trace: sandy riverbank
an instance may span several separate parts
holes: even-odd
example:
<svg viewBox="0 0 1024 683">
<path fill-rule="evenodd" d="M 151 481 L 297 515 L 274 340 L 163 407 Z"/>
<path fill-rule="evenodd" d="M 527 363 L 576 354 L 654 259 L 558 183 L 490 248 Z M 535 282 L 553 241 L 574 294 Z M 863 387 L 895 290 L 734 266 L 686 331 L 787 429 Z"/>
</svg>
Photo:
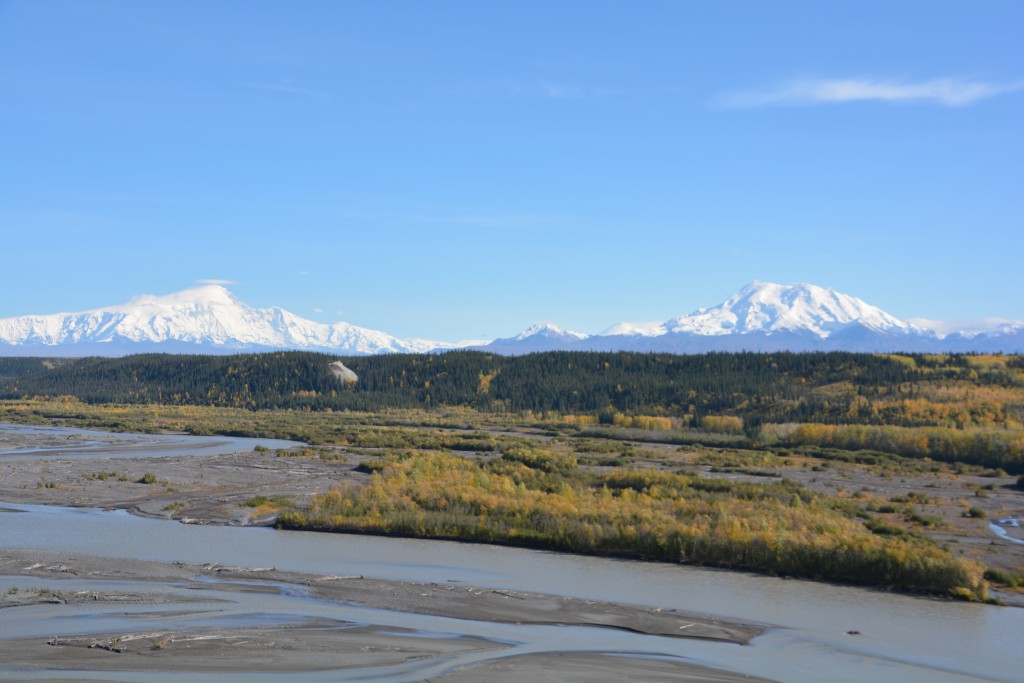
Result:
<svg viewBox="0 0 1024 683">
<path fill-rule="evenodd" d="M 9 450 L 8 455 L 0 455 L 0 500 L 17 503 L 122 509 L 145 516 L 169 518 L 188 523 L 244 525 L 272 523 L 274 513 L 242 504 L 257 495 L 284 496 L 300 506 L 314 494 L 329 490 L 342 480 L 361 481 L 367 476 L 352 470 L 362 457 L 346 455 L 337 448 L 338 460 L 278 456 L 276 449 L 258 451 L 250 450 L 209 455 L 191 455 L 188 447 L 149 442 L 147 435 L 117 434 L 97 432 L 60 436 L 45 432 L 33 433 L 0 431 L 0 450 Z M 225 437 L 186 437 L 195 441 L 197 451 L 205 444 L 223 442 Z M 117 458 L 104 455 L 131 448 L 133 458 Z"/>
<path fill-rule="evenodd" d="M 444 676 L 431 679 L 432 683 L 474 683 L 480 681 L 491 683 L 519 683 L 523 681 L 534 683 L 590 683 L 594 681 L 611 680 L 645 681 L 649 683 L 731 683 L 738 680 L 754 683 L 766 680 L 753 677 L 739 677 L 734 674 L 695 665 L 682 666 L 677 662 L 656 658 L 631 656 L 627 654 L 613 655 L 602 653 L 555 652 L 532 655 L 520 655 L 487 660 L 482 663 L 459 668 Z"/>
<path fill-rule="evenodd" d="M 764 630 L 761 626 L 728 621 L 705 615 L 517 591 L 482 588 L 451 583 L 425 583 L 403 582 L 357 576 L 333 576 L 279 571 L 273 568 L 226 567 L 214 564 L 200 565 L 75 556 L 63 553 L 41 553 L 36 551 L 4 550 L 0 552 L 0 575 L 144 582 L 189 581 L 218 579 L 244 587 L 250 581 L 252 590 L 281 590 L 269 584 L 302 586 L 315 598 L 362 605 L 374 608 L 470 620 L 525 624 L 546 624 L 596 626 L 622 629 L 642 634 L 702 639 L 745 644 Z M 0 598 L 0 607 L 7 605 Z"/>
<path fill-rule="evenodd" d="M 424 635 L 389 626 L 309 618 L 289 623 L 215 627 L 209 625 L 82 634 L 68 633 L 0 640 L 0 659 L 15 677 L 18 671 L 65 670 L 118 671 L 243 672 L 306 671 L 396 665 L 418 658 L 441 659 L 471 653 L 488 653 L 467 667 L 455 669 L 431 680 L 584 680 L 657 680 L 716 681 L 751 680 L 693 665 L 677 658 L 658 659 L 605 653 L 600 656 L 576 653 L 517 654 L 507 660 L 498 653 L 510 644 L 466 635 Z M 745 644 L 763 631 L 763 627 L 670 610 L 454 584 L 400 582 L 354 576 L 335 576 L 278 571 L 274 569 L 167 563 L 82 556 L 55 552 L 0 550 L 0 575 L 45 580 L 45 589 L 17 590 L 0 598 L 0 607 L 15 608 L 29 620 L 34 609 L 80 609 L 87 604 L 105 612 L 123 606 L 183 604 L 165 615 L 187 616 L 190 602 L 211 602 L 207 597 L 191 599 L 156 590 L 162 583 L 194 589 L 284 594 L 298 589 L 310 599 L 463 620 L 528 625 L 588 626 L 621 629 L 642 634 Z M 63 590 L 61 583 L 77 583 L 111 581 L 133 587 L 130 592 Z"/>
<path fill-rule="evenodd" d="M 56 637 L 0 641 L 0 660 L 7 666 L 30 670 L 152 671 L 192 673 L 237 672 L 296 672 L 385 666 L 400 664 L 415 658 L 445 656 L 505 648 L 502 644 L 475 637 L 424 638 L 389 627 L 366 626 L 331 620 L 316 620 L 292 624 L 238 628 L 202 628 Z"/>
</svg>

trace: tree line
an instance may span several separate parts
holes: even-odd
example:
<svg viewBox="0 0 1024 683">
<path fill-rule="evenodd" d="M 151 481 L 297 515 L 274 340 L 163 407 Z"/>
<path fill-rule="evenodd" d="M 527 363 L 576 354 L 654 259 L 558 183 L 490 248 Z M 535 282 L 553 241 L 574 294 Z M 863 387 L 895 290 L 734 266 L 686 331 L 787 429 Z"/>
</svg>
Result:
<svg viewBox="0 0 1024 683">
<path fill-rule="evenodd" d="M 341 382 L 328 367 L 340 357 L 310 352 L 286 352 L 224 356 L 145 354 L 119 358 L 47 359 L 0 358 L 0 399 L 69 395 L 91 403 L 129 403 L 233 407 L 249 409 L 356 410 L 458 406 L 484 411 L 603 415 L 622 414 L 685 418 L 688 425 L 715 424 L 706 417 L 735 416 L 751 436 L 764 424 L 786 423 L 857 424 L 904 426 L 1019 428 L 1024 419 L 1024 357 L 919 354 L 900 356 L 845 353 L 715 353 L 686 356 L 650 353 L 552 352 L 513 357 L 458 351 L 441 354 L 403 354 L 339 358 L 360 377 L 356 383 Z"/>
</svg>

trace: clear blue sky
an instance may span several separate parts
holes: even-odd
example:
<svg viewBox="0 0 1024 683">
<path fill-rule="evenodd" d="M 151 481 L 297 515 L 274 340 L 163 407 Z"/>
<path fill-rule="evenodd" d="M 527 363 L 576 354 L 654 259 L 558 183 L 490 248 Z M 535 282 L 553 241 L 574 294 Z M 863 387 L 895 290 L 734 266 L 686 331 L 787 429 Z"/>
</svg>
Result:
<svg viewBox="0 0 1024 683">
<path fill-rule="evenodd" d="M 444 2 L 5 0 L 0 12 L 0 317 L 80 310 L 178 290 L 202 280 L 225 280 L 242 300 L 257 306 L 279 305 L 320 322 L 346 321 L 396 334 L 441 339 L 507 336 L 541 319 L 591 333 L 620 320 L 661 320 L 718 302 L 751 280 L 818 283 L 860 297 L 898 316 L 952 320 L 993 316 L 1024 318 L 1024 2 Z"/>
</svg>

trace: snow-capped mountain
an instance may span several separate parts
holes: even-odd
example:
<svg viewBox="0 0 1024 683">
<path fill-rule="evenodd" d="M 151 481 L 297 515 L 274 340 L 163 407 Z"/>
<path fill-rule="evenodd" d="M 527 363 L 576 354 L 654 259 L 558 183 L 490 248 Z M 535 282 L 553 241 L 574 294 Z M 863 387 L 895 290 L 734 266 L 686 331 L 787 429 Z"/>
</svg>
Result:
<svg viewBox="0 0 1024 683">
<path fill-rule="evenodd" d="M 646 336 L 650 337 L 663 335 L 667 331 L 662 322 L 620 322 L 606 329 L 599 334 L 602 336 Z"/>
<path fill-rule="evenodd" d="M 163 296 L 141 296 L 126 304 L 82 312 L 0 319 L 0 355 L 49 356 L 119 355 L 155 351 L 178 353 L 227 353 L 284 349 L 306 349 L 350 355 L 409 352 L 418 353 L 467 348 L 502 354 L 518 354 L 556 350 L 583 350 L 700 353 L 711 351 L 790 351 L 935 352 L 960 351 L 1024 353 L 1024 321 L 989 319 L 959 326 L 920 319 L 905 322 L 855 297 L 810 284 L 783 285 L 755 281 L 720 304 L 661 322 L 619 323 L 594 336 L 563 329 L 551 323 L 537 324 L 515 336 L 487 342 L 444 343 L 418 339 L 400 339 L 385 333 L 341 322 L 330 325 L 307 320 L 278 307 L 258 309 L 241 302 L 223 286 L 206 285 Z"/>
<path fill-rule="evenodd" d="M 1024 321 L 1016 321 L 1004 318 L 987 318 L 974 320 L 947 322 L 931 320 L 923 318 L 911 318 L 907 322 L 916 327 L 933 331 L 940 336 L 944 336 L 952 334 L 959 334 L 965 336 L 972 336 L 980 334 L 1010 334 L 1024 330 Z"/>
<path fill-rule="evenodd" d="M 530 339 L 539 338 L 570 342 L 585 339 L 590 335 L 570 330 L 565 330 L 551 323 L 540 323 L 532 326 L 512 339 L 516 341 L 525 341 Z"/>
<path fill-rule="evenodd" d="M 617 324 L 594 336 L 579 335 L 577 340 L 560 337 L 549 342 L 533 328 L 516 337 L 499 340 L 479 348 L 499 353 L 512 354 L 549 350 L 583 350 L 700 353 L 712 351 L 803 351 L 838 350 L 868 352 L 905 351 L 991 351 L 1024 352 L 1024 322 L 1001 320 L 983 332 L 970 331 L 942 334 L 936 324 L 926 325 L 903 321 L 860 299 L 830 289 L 808 284 L 785 285 L 754 281 L 720 304 L 661 322 L 625 322 Z"/>
<path fill-rule="evenodd" d="M 486 344 L 470 347 L 476 350 L 483 350 L 494 353 L 515 355 L 539 351 L 560 350 L 573 348 L 580 342 L 587 339 L 589 335 L 582 333 L 563 329 L 551 323 L 540 323 L 532 326 L 514 337 L 498 339 Z"/>
<path fill-rule="evenodd" d="M 126 304 L 77 313 L 67 313 L 0 319 L 0 353 L 11 355 L 116 355 L 146 351 L 217 353 L 288 348 L 326 351 L 356 355 L 399 352 L 418 353 L 453 345 L 416 339 L 402 340 L 385 333 L 341 322 L 329 325 L 307 320 L 278 307 L 260 309 L 244 304 L 223 286 L 205 285 L 162 296 L 140 296 Z"/>
<path fill-rule="evenodd" d="M 880 332 L 904 334 L 912 330 L 910 325 L 859 299 L 833 290 L 807 284 L 785 285 L 755 282 L 748 285 L 722 303 L 711 308 L 702 308 L 688 315 L 676 317 L 666 322 L 664 327 L 668 333 L 689 333 L 709 336 L 737 334 L 788 332 L 802 334 L 811 334 L 822 339 L 855 323 Z"/>
</svg>

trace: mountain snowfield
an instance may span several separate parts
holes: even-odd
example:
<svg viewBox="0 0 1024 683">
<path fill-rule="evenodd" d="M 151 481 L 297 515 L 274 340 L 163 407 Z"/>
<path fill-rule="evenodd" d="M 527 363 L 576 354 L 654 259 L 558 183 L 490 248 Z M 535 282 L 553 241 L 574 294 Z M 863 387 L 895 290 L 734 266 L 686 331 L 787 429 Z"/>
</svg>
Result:
<svg viewBox="0 0 1024 683">
<path fill-rule="evenodd" d="M 80 312 L 0 319 L 0 355 L 47 356 L 120 355 L 143 352 L 227 353 L 284 349 L 316 350 L 344 355 L 366 355 L 384 353 L 418 353 L 468 348 L 509 355 L 554 350 L 622 350 L 683 353 L 715 351 L 813 351 L 817 350 L 933 352 L 937 351 L 1024 352 L 1024 321 L 994 319 L 957 330 L 943 323 L 921 319 L 905 322 L 853 296 L 815 285 L 753 282 L 720 304 L 661 322 L 619 323 L 594 336 L 567 330 L 550 323 L 535 325 L 516 336 L 473 345 L 398 338 L 386 333 L 340 322 L 329 325 L 307 320 L 278 307 L 254 308 L 242 302 L 221 285 L 205 285 L 162 296 L 143 295 L 126 304 Z"/>
<path fill-rule="evenodd" d="M 81 312 L 0 319 L 0 353 L 15 348 L 28 354 L 77 355 L 81 352 L 103 355 L 162 350 L 225 353 L 250 350 L 283 349 L 308 349 L 359 355 L 386 353 L 420 353 L 455 345 L 416 339 L 402 340 L 385 333 L 341 322 L 329 325 L 307 320 L 279 307 L 261 309 L 248 306 L 222 286 L 206 285 L 163 296 L 140 296 L 125 304 Z"/>
<path fill-rule="evenodd" d="M 833 290 L 807 284 L 787 285 L 755 282 L 745 287 L 718 306 L 675 318 L 663 324 L 666 332 L 711 335 L 787 332 L 810 333 L 823 338 L 855 322 L 876 331 L 905 333 L 911 330 L 910 325 L 859 299 Z"/>
</svg>

